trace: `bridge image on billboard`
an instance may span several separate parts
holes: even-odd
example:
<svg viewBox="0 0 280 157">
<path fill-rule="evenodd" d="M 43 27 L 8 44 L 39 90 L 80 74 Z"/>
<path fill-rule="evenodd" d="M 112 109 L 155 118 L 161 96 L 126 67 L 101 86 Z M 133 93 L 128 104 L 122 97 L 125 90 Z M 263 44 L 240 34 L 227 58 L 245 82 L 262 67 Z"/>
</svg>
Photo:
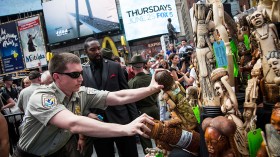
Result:
<svg viewBox="0 0 280 157">
<path fill-rule="evenodd" d="M 82 0 L 84 1 L 76 0 L 56 0 L 43 3 L 43 8 L 46 24 L 49 43 L 55 43 L 71 39 L 98 33 L 106 32 L 119 29 L 119 24 L 117 12 L 116 5 L 114 0 Z"/>
</svg>

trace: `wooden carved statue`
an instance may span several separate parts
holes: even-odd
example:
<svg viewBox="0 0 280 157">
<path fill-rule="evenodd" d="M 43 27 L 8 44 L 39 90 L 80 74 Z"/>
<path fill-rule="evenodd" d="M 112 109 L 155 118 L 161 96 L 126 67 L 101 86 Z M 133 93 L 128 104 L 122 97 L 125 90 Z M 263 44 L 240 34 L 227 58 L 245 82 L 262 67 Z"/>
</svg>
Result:
<svg viewBox="0 0 280 157">
<path fill-rule="evenodd" d="M 238 109 L 238 105 L 237 100 L 235 94 L 232 89 L 228 82 L 228 75 L 227 71 L 223 68 L 217 68 L 212 72 L 211 77 L 211 81 L 213 82 L 214 86 L 215 94 L 220 97 L 221 110 L 225 115 L 225 117 L 231 120 L 235 123 L 237 127 L 237 131 L 235 132 L 234 139 L 235 142 L 238 150 L 240 154 L 242 154 L 245 156 L 249 155 L 248 149 L 247 146 L 247 141 L 243 127 L 243 123 L 239 117 L 241 117 L 241 113 Z"/>
<path fill-rule="evenodd" d="M 274 83 L 279 86 L 280 86 L 280 50 L 276 51 L 272 51 L 267 54 L 266 57 L 269 66 L 276 76 L 274 79 Z"/>
<path fill-rule="evenodd" d="M 263 56 L 266 56 L 268 52 L 277 50 L 278 46 L 277 46 L 279 42 L 278 37 L 277 31 L 275 25 L 271 23 L 268 23 L 266 19 L 264 17 L 262 13 L 263 12 L 256 11 L 251 15 L 247 17 L 248 21 L 253 27 L 252 35 L 252 39 L 255 39 L 257 42 Z M 263 58 L 262 65 L 263 63 L 263 68 L 264 76 L 267 72 L 268 74 L 267 75 L 266 81 L 269 83 L 273 82 L 272 78 L 270 78 L 270 76 L 274 76 L 276 75 L 271 75 L 273 72 L 268 73 L 269 67 L 268 67 L 266 58 Z"/>
<path fill-rule="evenodd" d="M 229 82 L 232 87 L 234 86 L 233 65 L 233 57 L 231 49 L 229 40 L 228 33 L 225 27 L 224 12 L 223 4 L 222 4 L 221 0 L 206 0 L 206 2 L 212 4 L 213 16 L 214 23 L 215 25 L 215 29 L 217 29 L 221 38 L 224 42 L 226 47 L 226 52 L 228 64 Z"/>
<path fill-rule="evenodd" d="M 249 26 L 247 22 L 246 17 L 249 15 L 246 13 L 241 13 L 235 16 L 234 17 L 237 27 L 237 38 L 239 42 L 243 42 L 244 40 L 244 35 L 248 35 L 249 36 L 250 31 Z"/>
<path fill-rule="evenodd" d="M 280 97 L 280 50 L 276 51 L 273 51 L 269 52 L 266 56 L 267 61 L 268 59 L 268 64 L 270 68 L 274 73 L 277 76 L 274 78 L 274 82 L 278 87 L 279 92 L 278 94 Z M 278 96 L 278 100 L 279 102 L 279 98 Z"/>
<path fill-rule="evenodd" d="M 243 117 L 245 121 L 244 125 L 244 129 L 247 134 L 248 132 L 256 129 L 256 114 L 257 106 L 256 101 L 258 97 L 259 87 L 260 77 L 261 73 L 261 69 L 257 68 L 254 68 L 251 73 L 251 77 L 252 77 L 249 81 L 248 79 L 248 84 L 246 90 L 245 97 L 244 108 Z"/>
<path fill-rule="evenodd" d="M 157 145 L 160 149 L 164 149 L 168 151 L 171 151 L 173 147 L 177 147 L 186 149 L 187 150 L 191 153 L 195 155 L 197 155 L 199 151 L 199 145 L 200 137 L 199 133 L 198 133 L 194 131 L 182 130 L 181 128 L 177 127 L 171 127 L 166 125 L 162 122 L 157 120 L 154 120 L 155 125 L 151 125 L 147 123 L 146 125 L 150 128 L 151 132 L 145 133 L 151 137 L 149 138 L 155 139 Z"/>
<path fill-rule="evenodd" d="M 158 153 L 159 154 L 162 154 L 163 152 L 163 151 L 157 148 L 146 148 L 145 151 L 147 154 L 145 157 L 156 157 Z"/>
<path fill-rule="evenodd" d="M 194 10 L 193 25 L 194 37 L 196 44 L 196 51 L 198 67 L 197 69 L 199 72 L 199 83 L 201 91 L 200 90 L 201 99 L 201 103 L 206 106 L 215 106 L 220 105 L 215 102 L 214 90 L 210 80 L 210 75 L 213 70 L 214 70 L 215 66 L 215 62 L 212 45 L 211 40 L 212 39 L 214 39 L 213 34 L 215 30 L 215 26 L 214 22 L 210 20 L 212 15 L 211 5 L 207 4 L 197 3 L 193 6 Z"/>
<path fill-rule="evenodd" d="M 271 124 L 266 124 L 266 137 L 264 137 L 264 140 L 257 154 L 257 157 L 279 157 L 280 155 L 280 107 L 279 103 L 277 103 L 274 108 L 272 112 L 271 119 Z"/>
<path fill-rule="evenodd" d="M 195 107 L 198 103 L 198 91 L 197 87 L 191 86 L 187 88 L 186 91 L 186 98 L 189 100 L 189 104 L 193 107 Z"/>
<path fill-rule="evenodd" d="M 248 22 L 253 26 L 252 39 L 256 40 L 258 44 L 258 46 L 261 52 L 262 64 L 263 74 L 264 78 L 265 101 L 273 103 L 277 102 L 275 93 L 277 93 L 278 87 L 275 85 L 274 80 L 275 76 L 276 76 L 272 70 L 270 70 L 267 60 L 265 56 L 266 56 L 268 52 L 277 50 L 278 48 L 278 42 L 279 44 L 278 36 L 276 28 L 274 24 L 270 23 L 269 24 L 267 20 L 266 21 L 261 11 L 255 11 L 253 14 L 247 17 Z"/>
<path fill-rule="evenodd" d="M 256 129 L 256 124 L 257 118 L 256 113 L 257 107 L 256 103 L 248 102 L 246 103 L 244 103 L 244 108 L 243 117 L 245 122 L 244 123 L 243 128 L 244 126 L 245 135 L 247 135 L 249 131 L 252 131 Z"/>
<path fill-rule="evenodd" d="M 250 28 L 246 19 L 246 18 L 248 15 L 247 13 L 243 12 L 233 17 L 234 18 L 237 26 L 237 38 L 239 43 L 238 44 L 238 55 L 240 56 L 239 61 L 239 75 L 240 81 L 238 84 L 239 89 L 244 89 L 247 84 L 248 78 L 253 67 L 256 62 L 256 59 L 252 56 L 251 51 L 253 51 L 253 49 L 251 49 L 249 41 L 250 32 Z"/>
<path fill-rule="evenodd" d="M 263 12 L 269 17 L 270 21 L 275 22 L 280 22 L 280 1 L 278 0 L 260 0 L 258 4 L 258 10 L 262 11 Z"/>
<path fill-rule="evenodd" d="M 177 112 L 171 111 L 170 113 L 170 117 L 172 117 L 168 120 L 165 120 L 161 122 L 163 123 L 165 127 L 170 128 L 177 128 L 181 129 L 186 128 L 183 123 L 181 119 L 176 113 Z M 172 150 L 173 147 L 167 142 L 165 140 L 165 142 L 158 139 L 154 139 L 156 140 L 156 144 L 158 148 L 162 149 L 165 155 L 168 154 L 168 151 Z"/>
<path fill-rule="evenodd" d="M 246 50 L 246 48 L 244 44 L 245 43 L 239 43 L 238 48 L 238 52 L 240 57 L 240 61 L 239 68 L 242 73 L 248 73 L 248 72 L 250 73 L 257 61 L 260 57 L 260 52 L 257 47 L 256 49 L 252 48 L 251 50 Z M 244 75 L 244 74 L 242 75 L 247 76 L 249 75 Z"/>
<path fill-rule="evenodd" d="M 251 77 L 252 77 L 249 81 L 248 79 L 248 84 L 246 89 L 245 98 L 245 103 L 250 102 L 251 102 L 255 103 L 258 97 L 258 93 L 259 87 L 258 85 L 260 80 L 261 73 L 261 69 L 255 68 L 256 69 L 252 69 L 251 73 Z"/>
<path fill-rule="evenodd" d="M 247 50 L 245 44 L 243 42 L 239 42 L 238 45 L 238 55 L 240 56 L 239 65 L 239 73 L 240 81 L 241 81 L 239 85 L 240 88 L 245 88 L 245 86 L 247 86 L 248 77 L 250 76 L 250 73 L 256 61 L 257 60 L 254 60 L 250 52 L 250 50 Z"/>
<path fill-rule="evenodd" d="M 176 113 L 177 112 L 171 111 L 170 113 L 170 117 L 172 117 L 168 120 L 166 120 L 162 121 L 166 127 L 173 127 L 184 128 L 183 123 L 181 119 Z"/>
<path fill-rule="evenodd" d="M 223 113 L 227 115 L 229 114 L 233 114 L 237 116 L 241 115 L 238 109 L 238 105 L 237 100 L 235 94 L 232 89 L 228 82 L 228 72 L 223 68 L 218 68 L 214 70 L 211 75 L 211 81 L 213 82 L 214 86 L 215 93 L 220 99 L 221 109 Z"/>
<path fill-rule="evenodd" d="M 234 157 L 238 157 L 239 153 L 236 147 L 234 140 L 234 135 L 236 130 L 236 126 L 234 122 L 222 116 L 217 116 L 219 117 L 211 118 L 207 118 L 203 120 L 202 124 L 202 128 L 205 133 L 204 134 L 207 147 L 209 153 L 209 157 L 223 157 L 227 156 Z"/>
<path fill-rule="evenodd" d="M 164 88 L 162 89 L 164 92 L 163 98 L 169 105 L 169 107 L 170 111 L 174 111 L 179 116 L 182 121 L 184 127 L 182 129 L 192 130 L 196 128 L 198 124 L 194 114 L 192 108 L 191 104 L 189 104 L 189 100 L 186 98 L 186 94 L 185 90 L 181 85 L 179 82 L 175 82 L 170 72 L 166 70 L 164 71 L 158 72 L 155 76 L 155 81 L 159 83 L 160 84 L 164 85 Z"/>
</svg>

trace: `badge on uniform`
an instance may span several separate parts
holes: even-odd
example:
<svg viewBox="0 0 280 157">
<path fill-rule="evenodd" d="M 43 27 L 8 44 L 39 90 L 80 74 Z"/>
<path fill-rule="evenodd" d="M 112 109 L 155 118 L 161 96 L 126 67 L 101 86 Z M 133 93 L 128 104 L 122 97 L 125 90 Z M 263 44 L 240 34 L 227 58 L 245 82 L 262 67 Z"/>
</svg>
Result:
<svg viewBox="0 0 280 157">
<path fill-rule="evenodd" d="M 44 108 L 50 109 L 57 105 L 57 101 L 55 96 L 51 95 L 42 95 L 42 103 L 44 104 L 42 104 Z"/>
<path fill-rule="evenodd" d="M 87 94 L 95 94 L 95 91 L 97 91 L 93 88 L 87 88 Z"/>
</svg>

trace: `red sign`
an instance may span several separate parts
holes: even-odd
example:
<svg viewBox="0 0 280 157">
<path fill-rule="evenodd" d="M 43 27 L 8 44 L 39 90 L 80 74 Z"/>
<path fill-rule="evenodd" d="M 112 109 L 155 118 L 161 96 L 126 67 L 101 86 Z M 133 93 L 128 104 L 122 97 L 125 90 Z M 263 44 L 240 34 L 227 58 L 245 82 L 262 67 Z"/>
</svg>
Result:
<svg viewBox="0 0 280 157">
<path fill-rule="evenodd" d="M 39 25 L 39 18 L 35 20 L 25 24 L 18 27 L 19 29 L 19 31 L 23 31 L 24 30 L 29 29 L 38 25 Z"/>
</svg>

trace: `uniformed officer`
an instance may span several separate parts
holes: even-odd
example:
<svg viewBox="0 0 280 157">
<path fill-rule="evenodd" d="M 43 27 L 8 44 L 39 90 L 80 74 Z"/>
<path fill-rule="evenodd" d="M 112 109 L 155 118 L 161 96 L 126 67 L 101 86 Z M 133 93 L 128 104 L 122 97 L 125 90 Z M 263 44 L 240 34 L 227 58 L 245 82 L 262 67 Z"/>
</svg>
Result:
<svg viewBox="0 0 280 157">
<path fill-rule="evenodd" d="M 104 109 L 109 105 L 116 105 L 127 104 L 144 98 L 159 91 L 162 87 L 153 80 L 149 87 L 135 89 L 116 91 L 118 92 L 99 91 L 92 88 L 80 87 L 83 80 L 81 75 L 82 71 L 82 67 L 80 62 L 80 58 L 73 54 L 69 53 L 60 53 L 53 57 L 49 65 L 49 70 L 52 75 L 54 82 L 49 86 L 43 86 L 36 90 L 30 98 L 27 107 L 27 111 L 24 118 L 24 123 L 21 136 L 16 150 L 12 157 L 54 156 L 57 157 L 68 155 L 64 153 L 66 143 L 71 137 L 74 132 L 88 136 L 101 137 L 112 137 L 129 136 L 137 134 L 147 137 L 146 132 L 151 131 L 142 123 L 149 123 L 153 124 L 150 117 L 145 114 L 142 115 L 127 125 L 122 125 L 102 122 L 82 116 L 76 115 L 72 112 L 81 112 L 83 114 L 86 108 L 93 107 Z"/>
<path fill-rule="evenodd" d="M 149 85 L 152 80 L 152 78 L 151 76 L 144 73 L 143 68 L 144 70 L 144 65 L 147 61 L 140 55 L 135 55 L 131 58 L 131 62 L 129 64 L 133 65 L 132 66 L 133 71 L 135 75 L 135 77 L 133 78 L 128 82 L 129 88 L 134 89 L 150 86 Z M 135 102 L 136 105 L 138 109 L 141 113 L 145 113 L 155 119 L 160 120 L 159 109 L 157 106 L 157 93 L 154 94 Z M 143 149 L 143 152 L 146 153 L 146 148 L 153 148 L 151 139 L 140 137 L 140 141 Z"/>
</svg>

